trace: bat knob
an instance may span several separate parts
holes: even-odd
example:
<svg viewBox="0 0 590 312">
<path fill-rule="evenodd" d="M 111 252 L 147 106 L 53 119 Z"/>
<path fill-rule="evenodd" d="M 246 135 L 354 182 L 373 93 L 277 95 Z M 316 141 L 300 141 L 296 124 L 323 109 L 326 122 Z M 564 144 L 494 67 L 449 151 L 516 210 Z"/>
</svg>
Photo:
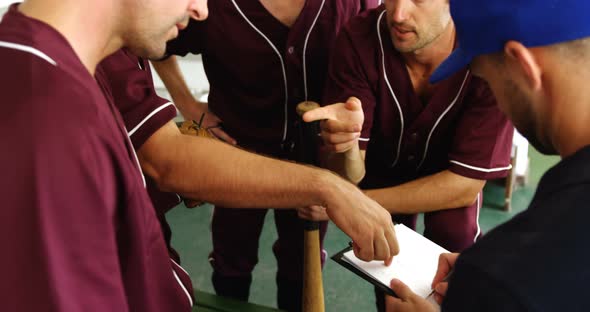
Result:
<svg viewBox="0 0 590 312">
<path fill-rule="evenodd" d="M 307 112 L 320 107 L 320 106 L 317 102 L 311 101 L 302 101 L 304 102 L 300 102 L 296 107 L 297 114 L 301 117 L 303 114 Z"/>
</svg>

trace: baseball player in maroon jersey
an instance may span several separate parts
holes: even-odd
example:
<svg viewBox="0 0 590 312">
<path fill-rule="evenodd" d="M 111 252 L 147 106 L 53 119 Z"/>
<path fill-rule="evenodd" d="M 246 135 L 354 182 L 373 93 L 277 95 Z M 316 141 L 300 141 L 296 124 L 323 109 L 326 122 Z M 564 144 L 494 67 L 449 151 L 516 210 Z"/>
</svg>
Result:
<svg viewBox="0 0 590 312">
<path fill-rule="evenodd" d="M 5 208 L 0 219 L 0 242 L 8 255 L 0 260 L 3 278 L 0 283 L 2 311 L 191 311 L 192 295 L 185 285 L 189 277 L 168 257 L 157 220 L 145 189 L 145 184 L 134 152 L 115 107 L 106 100 L 93 77 L 97 65 L 103 58 L 124 46 L 146 57 L 160 57 L 163 53 L 166 41 L 176 36 L 178 29 L 186 26 L 190 12 L 195 17 L 202 13 L 205 1 L 109 1 L 28 0 L 21 4 L 13 4 L 0 23 L 0 83 L 5 105 L 1 125 L 1 141 L 7 145 L 0 155 L 0 185 Z"/>
<path fill-rule="evenodd" d="M 450 54 L 455 46 L 455 34 L 447 0 L 437 0 L 417 3 L 409 0 L 387 0 L 384 4 L 355 18 L 341 31 L 333 51 L 323 103 L 333 103 L 348 100 L 347 104 L 339 104 L 322 108 L 305 116 L 306 120 L 333 119 L 323 123 L 322 136 L 334 153 L 328 156 L 333 169 L 360 183 L 365 192 L 392 213 L 393 220 L 415 228 L 417 213 L 425 213 L 425 236 L 451 251 L 461 251 L 473 244 L 481 234 L 477 219 L 482 202 L 481 192 L 486 180 L 505 176 L 510 168 L 510 156 L 513 127 L 497 107 L 496 102 L 486 83 L 465 69 L 436 84 L 430 84 L 428 79 L 434 68 Z"/>
<path fill-rule="evenodd" d="M 255 152 L 283 159 L 294 159 L 294 123 L 296 116 L 295 105 L 304 100 L 317 101 L 321 99 L 327 69 L 329 52 L 341 25 L 366 6 L 376 6 L 377 1 L 310 0 L 288 1 L 235 0 L 210 2 L 210 19 L 202 23 L 192 23 L 168 47 L 168 53 L 176 55 L 201 54 L 210 86 L 208 106 L 195 100 L 185 83 L 173 57 L 155 66 L 171 94 L 175 103 L 186 118 L 199 120 L 203 112 L 207 112 L 204 125 L 221 139 Z M 210 256 L 210 262 L 214 269 L 212 281 L 217 294 L 244 300 L 248 299 L 253 270 L 258 260 L 258 242 L 267 209 L 228 209 L 223 205 L 216 205 L 212 221 L 213 250 Z M 272 248 L 278 263 L 277 281 L 279 307 L 290 311 L 300 311 L 302 282 L 302 225 L 295 211 L 274 211 L 278 238 Z M 243 202 L 236 207 L 251 208 L 252 203 Z M 327 223 L 321 223 L 321 238 L 325 233 Z"/>
</svg>

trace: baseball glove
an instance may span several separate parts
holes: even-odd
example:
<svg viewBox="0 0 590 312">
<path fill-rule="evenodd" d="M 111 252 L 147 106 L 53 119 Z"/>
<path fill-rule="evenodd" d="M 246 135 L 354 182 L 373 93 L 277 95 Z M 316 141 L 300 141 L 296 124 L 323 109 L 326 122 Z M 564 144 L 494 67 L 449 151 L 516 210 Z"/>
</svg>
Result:
<svg viewBox="0 0 590 312">
<path fill-rule="evenodd" d="M 182 134 L 196 136 L 204 137 L 214 139 L 216 138 L 210 131 L 202 126 L 203 120 L 205 116 L 204 112 L 201 117 L 199 122 L 192 120 L 187 120 L 181 123 L 177 123 L 179 129 Z M 184 203 L 187 208 L 194 208 L 204 203 L 203 201 L 195 200 L 187 198 L 183 198 Z"/>
</svg>

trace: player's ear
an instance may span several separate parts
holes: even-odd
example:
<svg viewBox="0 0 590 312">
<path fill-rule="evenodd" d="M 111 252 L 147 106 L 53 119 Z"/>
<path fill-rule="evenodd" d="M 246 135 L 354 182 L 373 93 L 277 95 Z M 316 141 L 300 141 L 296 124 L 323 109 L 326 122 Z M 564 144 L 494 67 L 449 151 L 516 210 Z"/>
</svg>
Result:
<svg viewBox="0 0 590 312">
<path fill-rule="evenodd" d="M 513 41 L 508 41 L 505 45 L 504 50 L 505 58 L 514 74 L 522 75 L 528 87 L 535 91 L 540 91 L 542 84 L 542 75 L 540 66 L 536 57 L 531 50 L 526 47 L 519 42 Z"/>
</svg>

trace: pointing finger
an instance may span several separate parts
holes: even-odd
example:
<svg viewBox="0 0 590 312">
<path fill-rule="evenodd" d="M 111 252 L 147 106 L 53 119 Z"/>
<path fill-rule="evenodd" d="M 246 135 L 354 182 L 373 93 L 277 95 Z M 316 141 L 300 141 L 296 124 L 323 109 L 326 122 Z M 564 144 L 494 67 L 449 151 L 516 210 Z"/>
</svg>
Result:
<svg viewBox="0 0 590 312">
<path fill-rule="evenodd" d="M 302 119 L 306 122 L 310 122 L 327 119 L 330 120 L 336 119 L 336 109 L 333 105 L 330 105 L 318 108 L 317 108 L 307 112 L 302 116 Z"/>
</svg>

